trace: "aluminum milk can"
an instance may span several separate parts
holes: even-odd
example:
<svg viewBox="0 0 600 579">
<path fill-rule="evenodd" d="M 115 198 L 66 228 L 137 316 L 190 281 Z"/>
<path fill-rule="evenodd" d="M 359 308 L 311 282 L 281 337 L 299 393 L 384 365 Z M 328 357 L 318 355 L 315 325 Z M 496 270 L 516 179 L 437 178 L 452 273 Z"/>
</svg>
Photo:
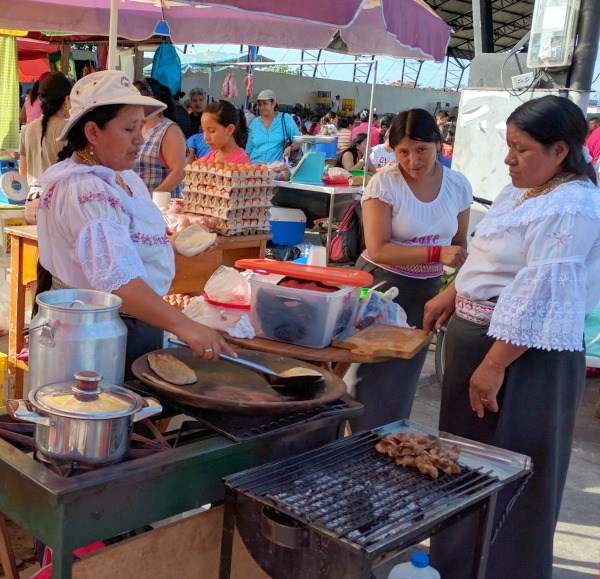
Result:
<svg viewBox="0 0 600 579">
<path fill-rule="evenodd" d="M 74 373 L 83 368 L 96 372 L 104 376 L 106 383 L 117 385 L 123 385 L 124 375 L 127 328 L 118 315 L 122 301 L 119 297 L 109 293 L 91 290 L 68 289 L 48 291 L 39 294 L 36 299 L 39 309 L 37 314 L 30 323 L 29 336 L 29 374 L 26 394 L 45 384 L 70 381 Z"/>
</svg>

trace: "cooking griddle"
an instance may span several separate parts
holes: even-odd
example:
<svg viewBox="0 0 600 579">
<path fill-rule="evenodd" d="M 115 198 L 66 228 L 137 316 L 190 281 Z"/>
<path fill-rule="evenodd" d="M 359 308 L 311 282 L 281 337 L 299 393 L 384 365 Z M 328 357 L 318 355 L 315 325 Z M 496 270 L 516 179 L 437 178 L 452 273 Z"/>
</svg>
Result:
<svg viewBox="0 0 600 579">
<path fill-rule="evenodd" d="M 150 369 L 146 355 L 135 360 L 132 366 L 132 370 L 137 379 L 144 383 L 154 394 L 180 403 L 199 408 L 242 414 L 250 414 L 258 412 L 265 414 L 281 414 L 311 409 L 336 400 L 346 394 L 346 386 L 342 379 L 323 369 L 301 361 L 281 356 L 248 350 L 238 350 L 246 359 L 268 367 L 278 372 L 298 366 L 309 368 L 322 373 L 324 377 L 323 383 L 307 384 L 306 389 L 296 388 L 290 391 L 273 388 L 257 373 L 221 360 L 207 361 L 195 357 L 188 348 L 169 348 L 156 351 L 159 353 L 171 354 L 184 362 L 195 371 L 198 379 L 194 384 L 182 386 L 155 383 L 142 375 L 148 374 L 160 380 L 159 376 Z"/>
</svg>

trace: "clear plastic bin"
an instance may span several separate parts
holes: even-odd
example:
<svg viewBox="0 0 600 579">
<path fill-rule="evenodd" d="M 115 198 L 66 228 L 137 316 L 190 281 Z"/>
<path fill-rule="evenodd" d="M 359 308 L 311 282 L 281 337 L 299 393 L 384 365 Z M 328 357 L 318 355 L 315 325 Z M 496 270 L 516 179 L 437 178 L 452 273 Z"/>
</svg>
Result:
<svg viewBox="0 0 600 579">
<path fill-rule="evenodd" d="M 250 318 L 258 336 L 273 340 L 314 348 L 322 348 L 329 345 L 334 335 L 345 329 L 349 323 L 353 323 L 358 309 L 361 288 L 357 287 L 345 286 L 338 290 L 330 293 L 278 286 L 272 283 L 275 278 L 281 280 L 281 276 L 259 275 L 250 278 L 251 294 L 251 309 Z"/>
</svg>

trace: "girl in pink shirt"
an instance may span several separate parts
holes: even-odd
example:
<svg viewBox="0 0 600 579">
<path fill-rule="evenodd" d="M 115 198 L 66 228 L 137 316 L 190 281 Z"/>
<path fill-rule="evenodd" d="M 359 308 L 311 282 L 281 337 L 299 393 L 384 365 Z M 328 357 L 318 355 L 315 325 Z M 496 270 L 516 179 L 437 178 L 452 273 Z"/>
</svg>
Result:
<svg viewBox="0 0 600 579">
<path fill-rule="evenodd" d="M 218 100 L 207 106 L 202 116 L 201 123 L 205 141 L 212 149 L 210 153 L 202 158 L 206 162 L 218 162 L 242 164 L 251 162 L 249 157 L 244 150 L 248 137 L 248 130 L 244 113 L 236 108 L 232 103 L 224 100 Z"/>
</svg>

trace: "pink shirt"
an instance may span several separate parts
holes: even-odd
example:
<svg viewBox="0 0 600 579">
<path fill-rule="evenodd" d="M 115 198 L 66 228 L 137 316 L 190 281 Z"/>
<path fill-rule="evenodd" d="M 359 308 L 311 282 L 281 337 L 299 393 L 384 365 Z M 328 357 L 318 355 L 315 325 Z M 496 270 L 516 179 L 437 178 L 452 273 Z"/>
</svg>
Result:
<svg viewBox="0 0 600 579">
<path fill-rule="evenodd" d="M 588 148 L 593 159 L 592 163 L 595 167 L 600 159 L 600 127 L 597 127 L 590 135 L 586 143 L 587 148 Z"/>
<path fill-rule="evenodd" d="M 223 161 L 227 163 L 243 164 L 247 163 L 251 163 L 250 157 L 246 153 L 240 146 L 238 149 L 223 158 Z M 208 162 L 215 162 L 218 150 L 212 150 L 205 156 L 201 159 Z"/>
<path fill-rule="evenodd" d="M 29 123 L 38 118 L 42 117 L 41 101 L 38 96 L 32 105 L 28 96 L 24 103 L 26 114 L 26 122 Z"/>
<path fill-rule="evenodd" d="M 358 134 L 363 133 L 367 134 L 369 125 L 368 122 L 363 122 L 351 131 L 351 140 L 353 140 Z M 371 148 L 379 144 L 379 140 L 380 130 L 373 126 L 371 130 Z"/>
</svg>

